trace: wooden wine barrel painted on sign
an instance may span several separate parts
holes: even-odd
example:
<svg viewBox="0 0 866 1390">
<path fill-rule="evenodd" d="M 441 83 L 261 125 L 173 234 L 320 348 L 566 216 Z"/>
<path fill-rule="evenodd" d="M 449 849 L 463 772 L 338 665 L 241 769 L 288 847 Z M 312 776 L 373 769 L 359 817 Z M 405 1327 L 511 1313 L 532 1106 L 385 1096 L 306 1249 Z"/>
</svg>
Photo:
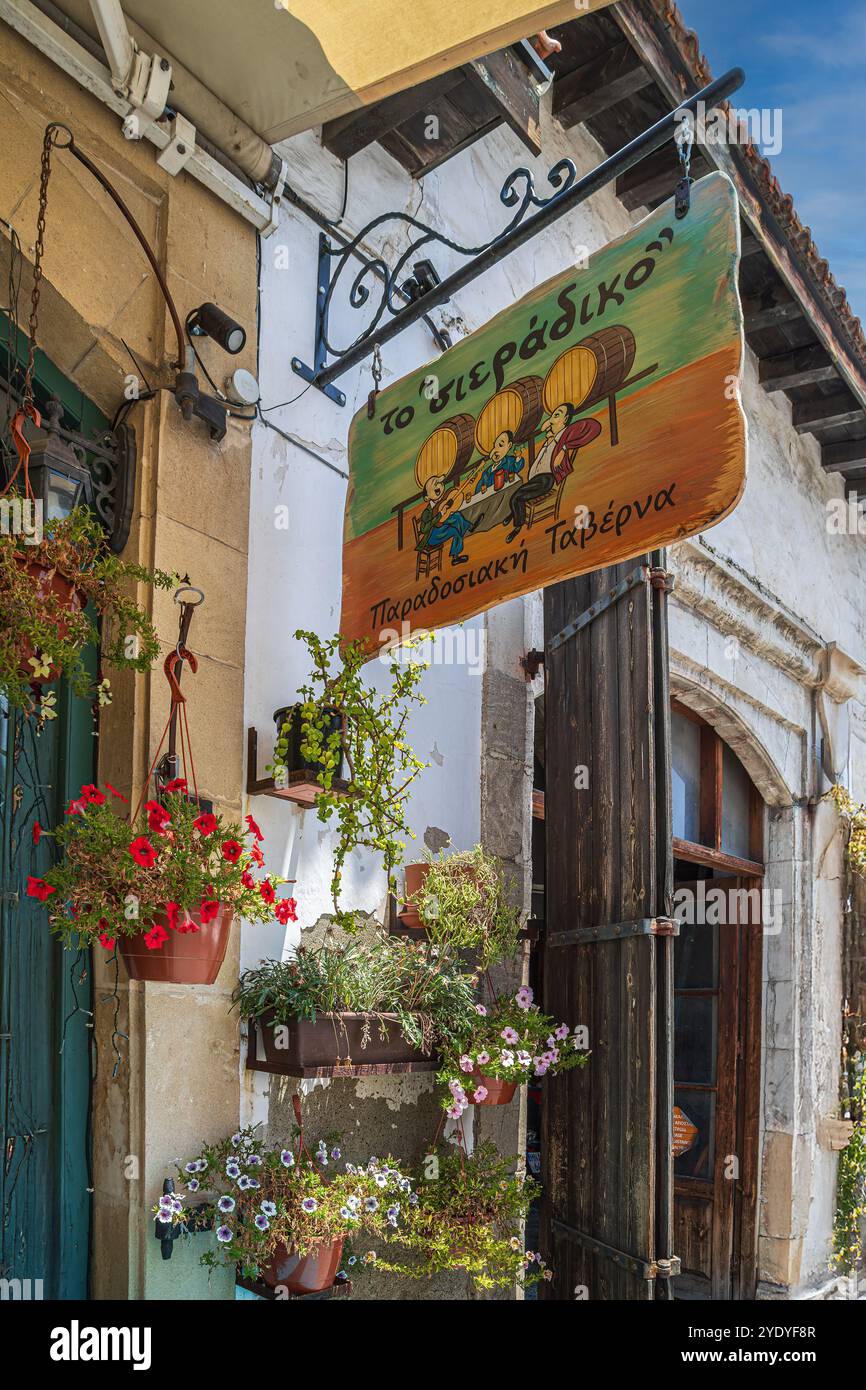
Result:
<svg viewBox="0 0 866 1390">
<path fill-rule="evenodd" d="M 523 443 L 534 435 L 544 408 L 543 394 L 543 380 L 540 376 L 530 375 L 516 380 L 500 391 L 487 402 L 479 414 L 475 429 L 475 442 L 481 455 L 488 455 L 495 440 L 503 430 L 510 430 L 515 444 Z"/>
<path fill-rule="evenodd" d="M 564 402 L 570 402 L 576 409 L 603 399 L 617 390 L 629 376 L 636 354 L 636 345 L 633 333 L 625 325 L 612 325 L 588 336 L 560 356 L 551 367 L 544 382 L 543 400 L 546 410 L 551 411 Z"/>
<path fill-rule="evenodd" d="M 426 439 L 417 456 L 415 466 L 415 476 L 420 491 L 431 477 L 439 475 L 447 479 L 457 477 L 471 457 L 474 447 L 474 418 L 468 414 L 459 414 L 445 421 Z"/>
</svg>

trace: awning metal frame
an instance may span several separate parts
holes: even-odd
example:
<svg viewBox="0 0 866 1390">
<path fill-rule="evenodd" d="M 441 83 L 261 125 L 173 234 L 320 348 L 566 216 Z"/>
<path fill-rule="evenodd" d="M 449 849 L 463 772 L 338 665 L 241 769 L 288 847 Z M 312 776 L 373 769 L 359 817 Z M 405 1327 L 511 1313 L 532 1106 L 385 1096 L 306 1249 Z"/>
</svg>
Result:
<svg viewBox="0 0 866 1390">
<path fill-rule="evenodd" d="M 546 177 L 555 192 L 547 197 L 537 195 L 532 172 L 523 166 L 512 171 L 501 186 L 500 199 L 504 206 L 516 209 L 507 226 L 487 243 L 469 248 L 409 214 L 389 211 L 371 220 L 352 240 L 334 248 L 326 236 L 321 238 L 317 280 L 313 366 L 296 357 L 292 361 L 293 371 L 342 406 L 347 398 L 334 381 L 432 309 L 442 304 L 480 275 L 675 136 L 687 112 L 694 114 L 699 105 L 707 112 L 742 86 L 746 76 L 736 67 L 683 101 L 680 105 L 580 179 L 570 158 L 557 161 Z M 348 305 L 353 309 L 369 308 L 371 282 L 375 274 L 381 282 L 380 295 L 367 328 L 346 348 L 334 347 L 328 336 L 329 311 L 346 266 L 352 256 L 366 259 L 348 289 Z M 410 244 L 392 265 L 368 249 L 370 236 L 386 223 L 403 223 L 409 230 Z M 459 269 L 439 282 L 429 261 L 418 257 L 421 249 L 436 244 L 470 259 Z M 677 170 L 672 166 L 672 193 Z M 407 273 L 412 262 L 415 274 Z"/>
</svg>

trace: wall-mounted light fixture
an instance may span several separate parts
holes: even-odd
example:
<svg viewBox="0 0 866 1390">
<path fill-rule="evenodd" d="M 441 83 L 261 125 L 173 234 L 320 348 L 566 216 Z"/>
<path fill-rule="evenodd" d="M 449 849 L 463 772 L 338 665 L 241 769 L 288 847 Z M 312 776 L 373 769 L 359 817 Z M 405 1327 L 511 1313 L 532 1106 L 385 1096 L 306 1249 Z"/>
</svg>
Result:
<svg viewBox="0 0 866 1390">
<path fill-rule="evenodd" d="M 242 326 L 230 317 L 227 313 L 211 302 L 206 302 L 193 311 L 188 317 L 187 324 L 190 333 L 196 336 L 206 336 L 214 340 L 230 354 L 235 355 L 242 351 L 246 342 L 246 333 Z"/>
<path fill-rule="evenodd" d="M 43 419 L 44 432 L 31 443 L 28 464 L 29 479 L 35 500 L 42 503 L 42 513 L 44 521 L 65 519 L 79 506 L 93 503 L 93 491 L 90 471 L 79 461 L 70 445 L 59 435 L 58 428 L 62 408 L 58 400 L 51 399 Z"/>
</svg>

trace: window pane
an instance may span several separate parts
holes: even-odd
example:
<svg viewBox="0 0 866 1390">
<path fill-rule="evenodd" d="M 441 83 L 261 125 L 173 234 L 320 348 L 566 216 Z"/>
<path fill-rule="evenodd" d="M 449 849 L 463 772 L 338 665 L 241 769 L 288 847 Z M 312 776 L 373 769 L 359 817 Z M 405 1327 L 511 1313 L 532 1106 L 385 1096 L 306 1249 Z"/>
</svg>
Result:
<svg viewBox="0 0 866 1390">
<path fill-rule="evenodd" d="M 674 989 L 711 989 L 718 986 L 718 954 L 717 950 L 718 930 L 717 925 L 705 924 L 690 925 L 682 923 L 678 937 L 674 940 Z"/>
<path fill-rule="evenodd" d="M 749 816 L 750 800 L 750 781 L 747 773 L 731 749 L 725 744 L 723 750 L 722 823 L 722 850 L 742 858 L 750 858 Z"/>
<path fill-rule="evenodd" d="M 673 711 L 671 718 L 672 740 L 672 768 L 673 836 L 698 843 L 699 837 L 700 725 Z"/>
<path fill-rule="evenodd" d="M 676 1088 L 675 1093 L 675 1104 L 683 1113 L 684 1119 L 696 1127 L 698 1131 L 688 1150 L 674 1159 L 674 1170 L 676 1175 L 711 1178 L 713 1174 L 715 1129 L 715 1113 L 716 1097 L 714 1092 L 699 1092 Z"/>
<path fill-rule="evenodd" d="M 716 1076 L 716 1032 L 717 1000 L 715 996 L 696 995 L 676 995 L 674 1003 L 674 1074 L 677 1083 L 691 1082 L 710 1085 L 715 1084 Z"/>
</svg>

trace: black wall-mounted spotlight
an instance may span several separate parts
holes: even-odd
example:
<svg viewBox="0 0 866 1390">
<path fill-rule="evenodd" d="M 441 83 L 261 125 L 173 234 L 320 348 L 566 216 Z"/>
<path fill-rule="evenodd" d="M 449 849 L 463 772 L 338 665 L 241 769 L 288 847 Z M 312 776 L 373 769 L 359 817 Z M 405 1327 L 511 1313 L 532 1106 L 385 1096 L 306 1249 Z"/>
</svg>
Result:
<svg viewBox="0 0 866 1390">
<path fill-rule="evenodd" d="M 228 353 L 235 355 L 241 352 L 246 343 L 246 333 L 242 326 L 230 317 L 227 313 L 210 301 L 201 305 L 191 313 L 187 321 L 188 328 L 191 333 L 198 336 L 208 336 L 222 346 Z"/>
</svg>

